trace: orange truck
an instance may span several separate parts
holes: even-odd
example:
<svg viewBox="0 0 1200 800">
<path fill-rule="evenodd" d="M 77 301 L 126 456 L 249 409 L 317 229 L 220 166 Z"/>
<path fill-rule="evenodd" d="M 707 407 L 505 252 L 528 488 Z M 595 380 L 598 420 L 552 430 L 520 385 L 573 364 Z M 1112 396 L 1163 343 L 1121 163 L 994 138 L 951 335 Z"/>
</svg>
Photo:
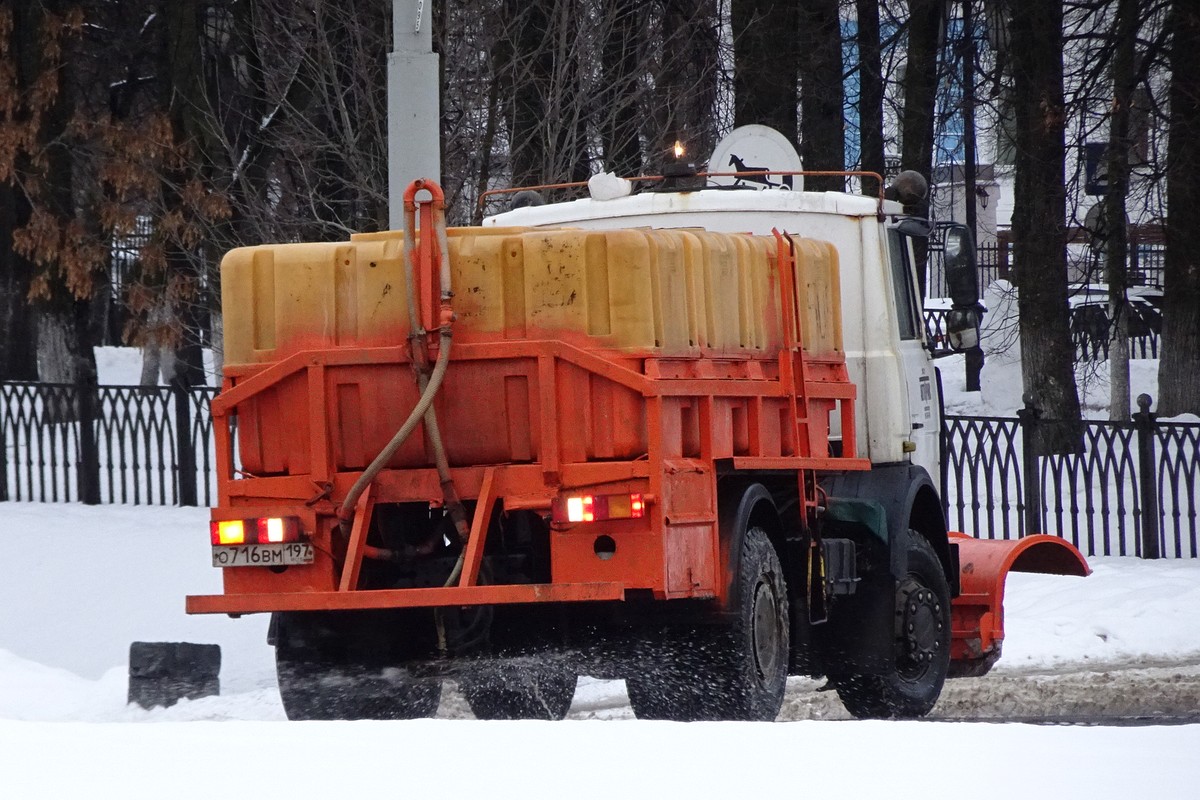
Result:
<svg viewBox="0 0 1200 800">
<path fill-rule="evenodd" d="M 1004 577 L 1010 568 L 1086 575 L 1087 564 L 1071 546 L 1048 535 L 991 543 L 949 533 L 920 437 L 939 426 L 910 396 L 936 402 L 918 329 L 908 341 L 896 319 L 918 320 L 904 209 L 893 201 L 795 190 L 652 192 L 515 209 L 474 228 L 445 228 L 441 189 L 422 180 L 407 189 L 405 230 L 352 236 L 349 242 L 258 246 L 233 250 L 221 264 L 226 374 L 213 408 L 218 442 L 219 503 L 211 512 L 212 564 L 224 571 L 224 593 L 186 599 L 189 613 L 270 614 L 282 701 L 290 719 L 413 718 L 434 713 L 444 679 L 455 680 L 478 718 L 563 718 L 580 674 L 625 679 L 633 711 L 640 718 L 771 720 L 780 709 L 788 674 L 823 675 L 857 717 L 917 717 L 931 711 L 947 676 L 984 673 L 1001 651 Z M 905 361 L 906 342 L 925 360 Z"/>
</svg>

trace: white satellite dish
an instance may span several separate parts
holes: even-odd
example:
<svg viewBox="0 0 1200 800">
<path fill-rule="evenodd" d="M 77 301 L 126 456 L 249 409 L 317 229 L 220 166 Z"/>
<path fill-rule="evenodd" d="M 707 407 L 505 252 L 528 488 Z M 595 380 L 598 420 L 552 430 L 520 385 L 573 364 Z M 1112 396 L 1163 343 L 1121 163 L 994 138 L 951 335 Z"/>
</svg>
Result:
<svg viewBox="0 0 1200 800">
<path fill-rule="evenodd" d="M 718 143 L 711 157 L 707 168 L 708 172 L 737 172 L 767 170 L 778 172 L 800 171 L 802 167 L 800 158 L 791 142 L 779 132 L 767 126 L 754 124 L 738 127 Z M 761 189 L 775 188 L 780 189 L 803 190 L 803 177 L 769 174 L 761 176 L 746 176 L 742 177 L 718 176 L 709 178 L 710 184 Z"/>
</svg>

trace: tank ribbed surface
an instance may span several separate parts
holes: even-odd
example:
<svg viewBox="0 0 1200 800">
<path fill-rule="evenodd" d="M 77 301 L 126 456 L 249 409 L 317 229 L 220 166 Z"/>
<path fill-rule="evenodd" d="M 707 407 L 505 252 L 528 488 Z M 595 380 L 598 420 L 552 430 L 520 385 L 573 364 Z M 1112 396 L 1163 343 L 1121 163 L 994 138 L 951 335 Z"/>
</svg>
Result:
<svg viewBox="0 0 1200 800">
<path fill-rule="evenodd" d="M 583 347 L 662 356 L 698 356 L 704 353 L 773 353 L 782 343 L 777 243 L 773 237 L 718 233 L 695 229 L 627 229 L 604 231 L 569 229 L 461 228 L 449 231 L 456 342 L 478 342 L 561 338 Z M 233 250 L 221 264 L 226 366 L 271 362 L 301 350 L 404 344 L 409 328 L 400 232 L 359 235 L 340 243 L 266 245 Z M 796 292 L 800 333 L 807 349 L 817 354 L 842 350 L 837 252 L 829 243 L 791 237 L 796 260 Z"/>
</svg>

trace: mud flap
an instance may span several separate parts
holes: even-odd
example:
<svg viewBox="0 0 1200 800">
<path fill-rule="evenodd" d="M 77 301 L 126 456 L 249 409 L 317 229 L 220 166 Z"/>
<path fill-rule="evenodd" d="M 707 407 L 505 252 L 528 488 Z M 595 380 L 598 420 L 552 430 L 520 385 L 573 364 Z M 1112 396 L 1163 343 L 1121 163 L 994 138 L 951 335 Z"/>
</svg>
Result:
<svg viewBox="0 0 1200 800">
<path fill-rule="evenodd" d="M 961 593 L 952 601 L 952 633 L 950 677 L 972 677 L 985 674 L 1000 657 L 1004 635 L 1003 618 L 1003 602 L 1006 577 L 1010 571 L 1086 577 L 1091 571 L 1084 557 L 1072 544 L 1056 536 L 1037 534 L 1014 540 L 978 540 L 958 532 L 950 532 L 950 538 L 959 549 Z"/>
</svg>

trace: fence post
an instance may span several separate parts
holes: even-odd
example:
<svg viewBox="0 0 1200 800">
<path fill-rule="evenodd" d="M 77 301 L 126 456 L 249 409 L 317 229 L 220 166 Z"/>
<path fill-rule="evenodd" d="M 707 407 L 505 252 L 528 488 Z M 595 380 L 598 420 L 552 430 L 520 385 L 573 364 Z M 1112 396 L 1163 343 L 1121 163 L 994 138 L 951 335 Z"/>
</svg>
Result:
<svg viewBox="0 0 1200 800">
<path fill-rule="evenodd" d="M 998 256 L 998 277 L 1007 280 L 1011 280 L 1010 273 L 1010 249 L 1009 234 L 1005 231 L 1000 231 L 997 236 Z"/>
<path fill-rule="evenodd" d="M 1025 505 L 1023 516 L 1023 536 L 1044 532 L 1044 524 L 1041 491 L 1041 485 L 1037 449 L 1039 445 L 1038 423 L 1041 412 L 1035 407 L 1033 395 L 1027 394 L 1023 396 L 1024 407 L 1017 411 L 1022 437 L 1022 474 Z"/>
<path fill-rule="evenodd" d="M 9 501 L 8 476 L 8 454 L 5 429 L 7 421 L 7 414 L 0 414 L 0 502 Z M 4 396 L 4 403 L 0 408 L 8 408 L 8 388 L 6 384 L 0 383 L 0 396 Z"/>
<path fill-rule="evenodd" d="M 1160 523 L 1157 499 L 1158 482 L 1154 454 L 1154 442 L 1156 430 L 1156 415 L 1150 411 L 1152 399 L 1148 394 L 1142 393 L 1137 398 L 1137 404 L 1140 410 L 1131 415 L 1136 427 L 1139 464 L 1139 485 L 1141 509 L 1141 557 L 1147 559 L 1157 559 L 1161 557 L 1159 540 L 1160 536 Z"/>
<path fill-rule="evenodd" d="M 170 382 L 174 402 L 176 442 L 176 481 L 178 502 L 180 506 L 197 506 L 197 493 L 195 467 L 195 453 L 193 440 L 190 408 L 191 395 L 189 382 L 185 376 L 177 374 Z"/>
<path fill-rule="evenodd" d="M 98 389 L 94 373 L 81 375 L 75 384 L 78 396 L 79 444 L 79 470 L 77 476 L 77 488 L 80 501 L 85 504 L 96 505 L 100 502 L 99 449 L 96 434 L 96 400 Z"/>
<path fill-rule="evenodd" d="M 1140 269 L 1140 261 L 1139 254 L 1140 238 L 1138 234 L 1138 230 L 1136 226 L 1131 226 L 1129 241 L 1127 246 L 1128 250 L 1129 265 L 1128 272 L 1128 284 L 1133 284 L 1144 285 L 1145 281 Z"/>
</svg>

